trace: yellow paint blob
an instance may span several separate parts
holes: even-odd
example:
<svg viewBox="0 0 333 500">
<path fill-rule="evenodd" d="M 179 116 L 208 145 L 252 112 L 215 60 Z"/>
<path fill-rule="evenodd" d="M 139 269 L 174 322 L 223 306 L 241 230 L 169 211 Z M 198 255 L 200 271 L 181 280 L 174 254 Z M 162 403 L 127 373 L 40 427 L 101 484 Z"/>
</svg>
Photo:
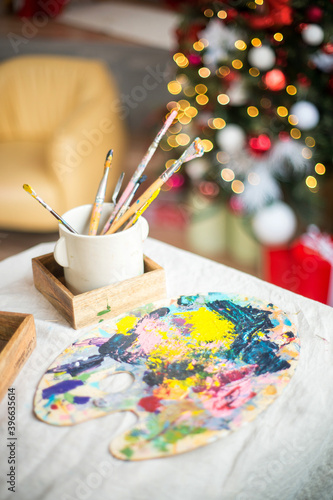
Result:
<svg viewBox="0 0 333 500">
<path fill-rule="evenodd" d="M 205 342 L 222 341 L 226 347 L 229 347 L 233 341 L 236 335 L 234 333 L 234 324 L 221 316 L 214 311 L 210 311 L 203 306 L 196 311 L 179 313 L 180 315 L 186 319 L 186 324 L 191 326 L 191 337 L 194 339 Z"/>
<path fill-rule="evenodd" d="M 117 326 L 118 332 L 123 334 L 124 335 L 130 335 L 129 330 L 130 330 L 134 327 L 138 320 L 138 318 L 131 316 L 126 316 L 118 321 Z"/>
<path fill-rule="evenodd" d="M 166 380 L 163 385 L 155 389 L 153 393 L 155 397 L 162 399 L 166 399 L 171 400 L 169 399 L 178 400 L 184 398 L 188 394 L 189 388 L 189 384 L 187 384 L 183 381 L 173 380 Z"/>
<path fill-rule="evenodd" d="M 277 391 L 275 387 L 276 386 L 270 385 L 268 385 L 265 389 L 265 393 L 268 395 L 275 395 Z"/>
</svg>

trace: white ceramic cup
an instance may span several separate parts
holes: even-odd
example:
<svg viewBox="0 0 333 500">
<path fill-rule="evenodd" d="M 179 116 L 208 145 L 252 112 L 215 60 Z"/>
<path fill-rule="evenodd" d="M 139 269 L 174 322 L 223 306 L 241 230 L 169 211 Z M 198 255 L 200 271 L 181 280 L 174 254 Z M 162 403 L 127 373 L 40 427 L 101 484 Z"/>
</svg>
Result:
<svg viewBox="0 0 333 500">
<path fill-rule="evenodd" d="M 88 229 L 92 209 L 92 205 L 84 205 L 72 209 L 63 214 L 63 218 L 78 234 L 70 232 L 63 224 L 59 224 L 59 233 L 60 237 L 54 248 L 54 257 L 58 264 L 64 268 L 64 275 L 67 287 L 72 293 L 77 294 L 86 292 L 141 275 L 144 271 L 143 252 L 143 244 L 148 235 L 149 229 L 147 221 L 141 216 L 135 224 L 128 229 L 109 235 L 88 236 Z M 103 227 L 111 213 L 113 205 L 109 203 L 104 203 L 99 226 L 99 231 Z"/>
</svg>

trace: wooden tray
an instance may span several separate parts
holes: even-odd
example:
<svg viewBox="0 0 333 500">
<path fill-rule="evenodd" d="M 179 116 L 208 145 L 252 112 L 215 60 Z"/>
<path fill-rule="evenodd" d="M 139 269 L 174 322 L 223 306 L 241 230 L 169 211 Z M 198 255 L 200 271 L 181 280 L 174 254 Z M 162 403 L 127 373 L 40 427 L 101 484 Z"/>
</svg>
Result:
<svg viewBox="0 0 333 500">
<path fill-rule="evenodd" d="M 36 336 L 35 325 L 33 315 L 29 314 L 6 312 L 0 311 L 0 400 L 2 399 L 24 364 L 32 352 L 36 345 Z"/>
<path fill-rule="evenodd" d="M 144 271 L 143 275 L 85 293 L 74 295 L 65 285 L 63 269 L 54 259 L 53 252 L 36 258 L 32 259 L 33 278 L 35 286 L 63 316 L 73 328 L 77 329 L 100 322 L 126 312 L 140 305 L 166 297 L 165 273 L 163 268 L 148 257 L 144 256 Z"/>
</svg>

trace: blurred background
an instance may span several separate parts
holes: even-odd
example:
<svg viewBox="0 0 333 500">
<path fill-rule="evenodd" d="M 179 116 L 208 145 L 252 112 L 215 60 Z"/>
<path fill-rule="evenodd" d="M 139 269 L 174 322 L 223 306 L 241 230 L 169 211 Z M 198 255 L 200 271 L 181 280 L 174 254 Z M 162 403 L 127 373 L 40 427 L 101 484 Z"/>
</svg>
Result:
<svg viewBox="0 0 333 500">
<path fill-rule="evenodd" d="M 145 187 L 178 157 L 196 136 L 201 137 L 205 150 L 204 156 L 185 165 L 169 181 L 145 213 L 150 225 L 150 236 L 241 270 L 329 305 L 333 305 L 333 248 L 332 105 L 333 83 L 333 2 L 296 0 L 163 1 L 59 0 L 2 0 L 0 27 L 0 94 L 3 101 L 0 122 L 0 260 L 43 241 L 56 241 L 58 223 L 22 190 L 22 183 L 29 183 L 59 214 L 78 204 L 92 203 L 102 174 L 104 157 L 110 146 L 114 149 L 114 163 L 108 194 L 109 200 L 120 172 L 125 171 L 124 187 L 171 110 L 177 107 L 179 112 L 145 171 L 148 177 Z"/>
</svg>

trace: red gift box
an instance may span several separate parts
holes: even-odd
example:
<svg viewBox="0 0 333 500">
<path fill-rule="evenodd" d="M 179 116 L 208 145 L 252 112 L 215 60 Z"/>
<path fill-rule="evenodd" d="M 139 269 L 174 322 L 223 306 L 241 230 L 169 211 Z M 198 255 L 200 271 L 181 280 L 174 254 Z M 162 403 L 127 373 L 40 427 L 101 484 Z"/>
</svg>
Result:
<svg viewBox="0 0 333 500">
<path fill-rule="evenodd" d="M 328 234 L 322 233 L 314 226 L 310 226 L 307 232 L 294 242 L 291 246 L 282 248 L 266 248 L 264 251 L 264 279 L 269 282 L 304 296 L 331 306 L 333 306 L 333 239 Z"/>
<path fill-rule="evenodd" d="M 22 17 L 31 18 L 36 14 L 36 24 L 42 20 L 37 18 L 38 16 L 45 15 L 52 18 L 55 17 L 61 13 L 64 7 L 70 0 L 24 0 L 20 3 L 20 7 L 17 12 L 18 16 Z"/>
</svg>

